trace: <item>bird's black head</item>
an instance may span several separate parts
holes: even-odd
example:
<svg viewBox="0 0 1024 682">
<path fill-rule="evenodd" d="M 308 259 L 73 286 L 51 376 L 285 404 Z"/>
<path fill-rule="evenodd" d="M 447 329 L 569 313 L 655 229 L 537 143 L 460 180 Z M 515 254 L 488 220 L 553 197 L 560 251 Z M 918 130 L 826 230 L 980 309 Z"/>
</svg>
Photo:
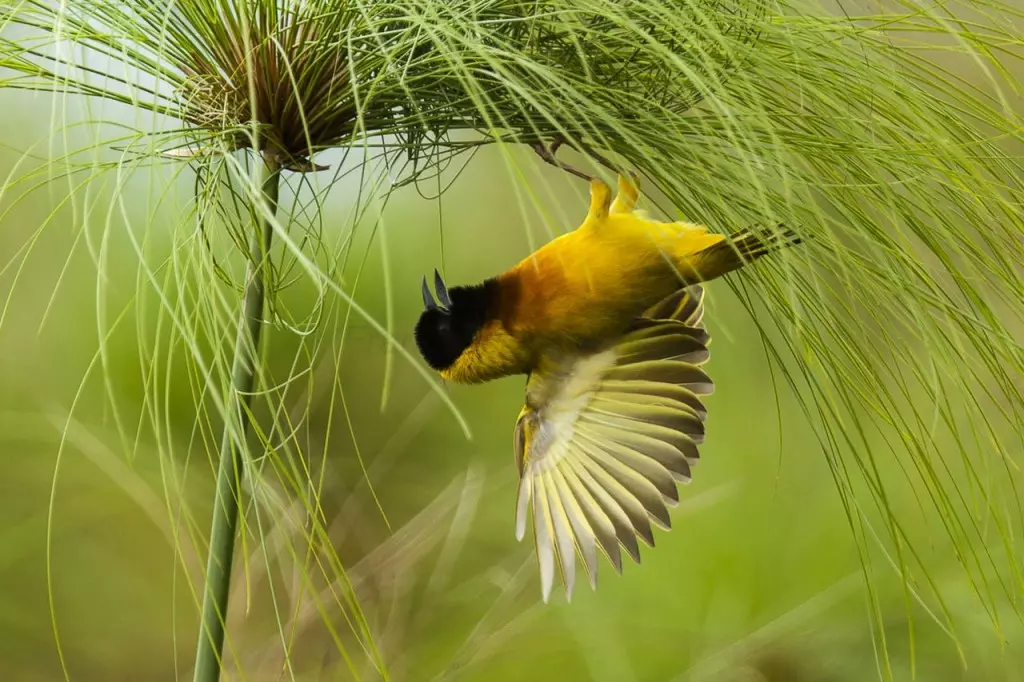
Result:
<svg viewBox="0 0 1024 682">
<path fill-rule="evenodd" d="M 425 276 L 422 285 L 422 295 L 425 308 L 415 327 L 415 337 L 418 348 L 425 361 L 435 370 L 442 371 L 452 366 L 459 357 L 472 343 L 476 334 L 491 317 L 498 282 L 492 278 L 477 286 L 457 287 L 448 290 L 436 269 L 434 275 L 437 301 L 432 296 Z"/>
</svg>

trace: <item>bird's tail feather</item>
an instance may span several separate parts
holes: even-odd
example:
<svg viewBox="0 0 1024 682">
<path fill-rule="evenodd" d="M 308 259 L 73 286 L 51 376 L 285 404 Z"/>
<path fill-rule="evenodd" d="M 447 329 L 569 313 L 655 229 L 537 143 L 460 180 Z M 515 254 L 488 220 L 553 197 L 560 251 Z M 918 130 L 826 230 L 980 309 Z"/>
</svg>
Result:
<svg viewBox="0 0 1024 682">
<path fill-rule="evenodd" d="M 781 224 L 773 228 L 763 228 L 758 230 L 744 229 L 694 254 L 692 267 L 697 272 L 694 282 L 711 280 L 734 271 L 770 253 L 801 243 L 803 239 L 792 230 Z"/>
</svg>

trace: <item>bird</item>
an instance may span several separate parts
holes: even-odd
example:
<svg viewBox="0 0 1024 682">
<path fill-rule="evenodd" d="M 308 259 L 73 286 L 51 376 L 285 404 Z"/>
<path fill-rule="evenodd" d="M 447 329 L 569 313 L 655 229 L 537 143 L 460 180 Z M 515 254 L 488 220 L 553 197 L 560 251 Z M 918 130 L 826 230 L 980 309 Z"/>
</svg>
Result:
<svg viewBox="0 0 1024 682">
<path fill-rule="evenodd" d="M 590 207 L 581 225 L 545 244 L 508 270 L 477 284 L 448 287 L 436 269 L 433 294 L 424 276 L 421 286 L 424 308 L 414 328 L 415 341 L 423 360 L 445 380 L 469 385 L 515 375 L 526 375 L 525 400 L 513 430 L 513 449 L 518 478 L 514 533 L 521 542 L 531 515 L 543 601 L 548 603 L 558 571 L 567 599 L 572 599 L 578 558 L 592 589 L 596 589 L 599 554 L 621 575 L 624 553 L 640 564 L 640 542 L 654 547 L 653 527 L 671 528 L 669 508 L 679 503 L 678 484 L 688 483 L 705 436 L 706 398 L 715 387 L 707 371 L 710 337 L 704 322 L 704 284 L 777 250 L 800 243 L 799 235 L 781 225 L 771 229 L 743 229 L 727 237 L 696 223 L 657 221 L 636 207 L 640 194 L 638 177 L 633 173 L 619 175 L 617 195 L 600 177 L 590 177 Z"/>
</svg>

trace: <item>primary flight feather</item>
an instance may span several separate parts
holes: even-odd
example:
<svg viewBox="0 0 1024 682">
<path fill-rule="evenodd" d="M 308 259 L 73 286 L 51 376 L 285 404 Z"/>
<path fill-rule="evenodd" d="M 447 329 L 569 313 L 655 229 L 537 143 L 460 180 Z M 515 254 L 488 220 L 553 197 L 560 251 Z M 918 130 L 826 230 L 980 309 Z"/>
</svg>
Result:
<svg viewBox="0 0 1024 682">
<path fill-rule="evenodd" d="M 527 374 L 526 399 L 514 429 L 514 450 L 519 479 L 516 513 L 516 536 L 522 540 L 531 514 L 544 600 L 548 601 L 557 571 L 571 597 L 578 556 L 591 586 L 595 586 L 599 551 L 621 573 L 623 551 L 639 563 L 639 540 L 653 547 L 652 525 L 670 528 L 669 508 L 678 503 L 677 483 L 688 482 L 704 436 L 705 407 L 700 397 L 712 393 L 713 383 L 703 368 L 709 356 L 701 282 L 715 279 L 777 249 L 800 242 L 791 231 L 740 232 L 725 238 L 691 222 L 657 222 L 634 210 L 639 193 L 635 180 L 619 177 L 619 193 L 613 202 L 609 185 L 591 178 L 591 205 L 582 226 L 546 244 L 511 269 L 478 285 L 448 288 L 435 271 L 436 301 L 424 277 L 422 292 L 425 309 L 414 329 L 421 356 L 448 381 L 476 383 L 514 374 Z"/>
</svg>

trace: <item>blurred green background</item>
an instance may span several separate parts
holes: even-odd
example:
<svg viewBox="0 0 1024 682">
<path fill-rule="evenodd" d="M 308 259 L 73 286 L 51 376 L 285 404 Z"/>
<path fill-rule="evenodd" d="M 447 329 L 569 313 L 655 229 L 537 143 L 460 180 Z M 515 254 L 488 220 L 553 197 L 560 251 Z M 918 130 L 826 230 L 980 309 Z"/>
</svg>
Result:
<svg viewBox="0 0 1024 682">
<path fill-rule="evenodd" d="M 956 621 L 966 669 L 954 643 L 903 591 L 902 582 L 877 554 L 868 568 L 873 594 L 865 586 L 862 563 L 827 462 L 792 396 L 769 365 L 754 324 L 726 286 L 710 285 L 707 322 L 714 339 L 710 369 L 716 382 L 702 460 L 673 517 L 675 526 L 619 578 L 603 565 L 596 594 L 580 584 L 570 604 L 560 592 L 544 607 L 530 542 L 516 543 L 512 524 L 515 484 L 510 435 L 522 399 L 523 379 L 511 378 L 481 386 L 445 388 L 472 430 L 472 440 L 406 359 L 394 356 L 386 406 L 381 410 L 387 344 L 366 322 L 353 314 L 341 348 L 340 328 L 347 310 L 334 299 L 315 337 L 323 341 L 312 368 L 283 398 L 289 412 L 305 416 L 302 444 L 324 479 L 321 502 L 333 546 L 346 567 L 382 657 L 395 680 L 512 680 L 856 682 L 878 678 L 882 656 L 870 601 L 876 599 L 896 680 L 928 680 L 1024 680 L 1019 624 L 1001 601 L 1003 632 L 997 634 L 934 526 L 918 516 L 911 493 L 893 505 L 911 510 L 903 521 L 934 542 L 934 557 L 925 559 Z M 113 180 L 66 203 L 68 181 L 45 183 L 21 202 L 5 195 L 0 244 L 4 308 L 0 336 L 0 439 L 5 466 L 0 485 L 0 679 L 30 682 L 65 678 L 55 643 L 55 623 L 70 679 L 88 681 L 189 679 L 197 623 L 195 601 L 174 546 L 195 563 L 187 542 L 173 539 L 178 492 L 166 485 L 169 470 L 188 465 L 187 497 L 200 536 L 206 533 L 212 476 L 206 447 L 194 439 L 197 416 L 194 376 L 165 360 L 182 349 L 153 349 L 167 327 L 132 241 L 144 237 L 151 268 L 180 248 L 201 254 L 194 222 L 183 218 L 191 187 L 190 170 L 172 181 L 164 168 L 142 172 L 120 192 L 124 205 L 109 202 Z M 344 281 L 359 303 L 378 320 L 392 319 L 398 341 L 415 353 L 411 330 L 420 309 L 419 279 L 442 264 L 449 283 L 472 283 L 510 266 L 548 237 L 537 213 L 524 213 L 497 153 L 482 152 L 437 205 L 408 187 L 393 196 L 371 241 L 376 215 L 364 217 L 354 235 Z M 246 542 L 239 547 L 231 617 L 232 679 L 348 680 L 352 675 L 330 631 L 334 630 L 365 679 L 376 679 L 333 600 L 320 612 L 298 593 L 301 534 L 288 514 L 257 516 L 250 507 Z M 0 171 L 16 178 L 41 162 L 21 155 L 26 148 L 47 159 L 54 102 L 5 92 Z M 558 223 L 570 229 L 586 207 L 582 184 L 540 166 L 535 172 L 553 188 L 540 199 Z M 266 361 L 279 382 L 308 360 L 295 334 L 279 325 L 266 333 Z M 355 186 L 341 182 L 324 205 L 324 244 L 338 243 L 350 235 Z M 317 304 L 313 288 L 299 284 L 282 293 L 282 304 L 301 318 Z M 107 369 L 95 364 L 102 333 L 138 291 L 146 305 L 133 307 L 107 339 Z M 290 670 L 283 663 L 279 625 L 294 620 L 294 653 Z M 156 394 L 163 396 L 157 436 L 148 412 Z M 161 183 L 175 182 L 176 194 L 158 206 Z M 228 245 L 214 239 L 214 253 L 227 254 Z"/>
</svg>

